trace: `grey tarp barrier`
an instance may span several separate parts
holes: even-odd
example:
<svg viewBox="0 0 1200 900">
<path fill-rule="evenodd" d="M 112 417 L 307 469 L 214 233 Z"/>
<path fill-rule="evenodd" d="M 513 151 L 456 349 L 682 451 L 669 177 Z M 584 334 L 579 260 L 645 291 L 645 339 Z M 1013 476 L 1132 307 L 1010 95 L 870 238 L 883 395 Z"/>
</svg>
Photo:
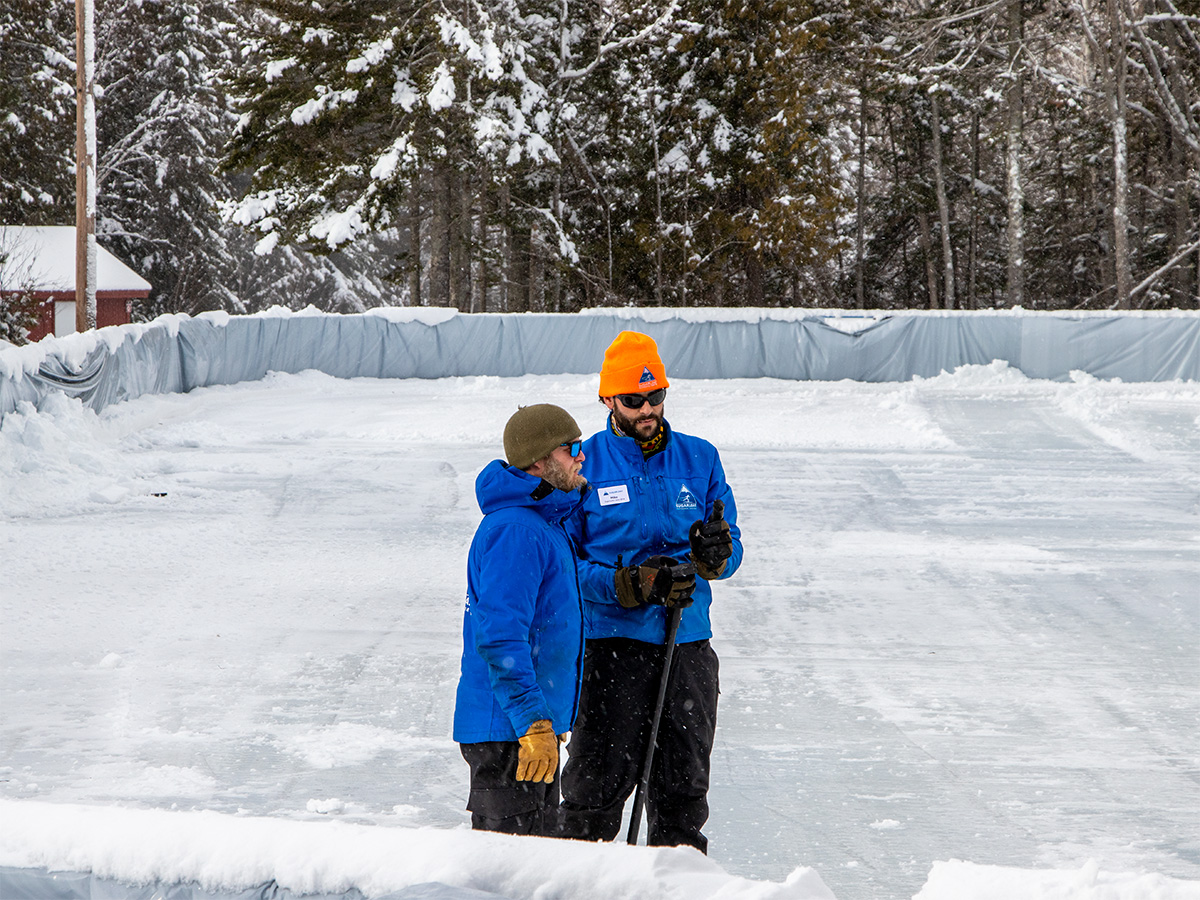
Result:
<svg viewBox="0 0 1200 900">
<path fill-rule="evenodd" d="M 1003 360 L 1033 378 L 1065 380 L 1077 369 L 1099 378 L 1132 381 L 1200 380 L 1200 313 L 1146 315 L 984 314 L 901 315 L 861 318 L 861 331 L 830 326 L 831 316 L 772 318 L 765 312 L 761 317 L 707 320 L 604 314 L 507 314 L 451 315 L 440 321 L 398 321 L 383 315 L 310 315 L 179 318 L 147 327 L 127 326 L 124 340 L 102 342 L 81 362 L 67 366 L 61 344 L 46 338 L 44 355 L 36 372 L 18 371 L 16 350 L 0 351 L 0 393 L 0 418 L 25 400 L 37 406 L 50 390 L 77 396 L 94 410 L 148 393 L 184 392 L 203 386 L 261 379 L 269 370 L 293 373 L 313 368 L 337 377 L 439 378 L 452 376 L 597 373 L 606 347 L 621 329 L 643 331 L 657 340 L 669 375 L 676 378 L 773 378 L 803 380 L 905 381 L 951 371 L 960 366 Z"/>
<path fill-rule="evenodd" d="M 336 894 L 298 894 L 281 887 L 273 881 L 243 890 L 210 892 L 192 883 L 132 885 L 86 873 L 72 872 L 51 872 L 41 868 L 0 867 L 0 900 L 363 900 L 364 895 L 355 888 Z M 501 896 L 493 893 L 435 883 L 422 883 L 372 898 L 372 900 L 507 900 Z"/>
</svg>

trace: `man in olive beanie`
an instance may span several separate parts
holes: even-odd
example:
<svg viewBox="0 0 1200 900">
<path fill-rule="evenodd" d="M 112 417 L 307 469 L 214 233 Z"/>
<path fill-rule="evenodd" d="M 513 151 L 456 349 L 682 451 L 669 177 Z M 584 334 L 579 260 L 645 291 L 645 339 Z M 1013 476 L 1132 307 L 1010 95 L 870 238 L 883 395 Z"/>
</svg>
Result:
<svg viewBox="0 0 1200 900">
<path fill-rule="evenodd" d="M 574 550 L 562 524 L 578 507 L 588 487 L 580 472 L 584 459 L 579 426 L 567 412 L 552 404 L 520 407 L 505 426 L 503 441 L 507 462 L 493 459 L 476 478 L 476 497 L 484 515 L 470 547 L 461 667 L 452 732 L 470 768 L 469 809 L 474 829 L 520 834 L 553 834 L 557 831 L 559 796 L 559 736 L 571 729 L 577 706 L 581 673 L 582 617 Z"/>
</svg>

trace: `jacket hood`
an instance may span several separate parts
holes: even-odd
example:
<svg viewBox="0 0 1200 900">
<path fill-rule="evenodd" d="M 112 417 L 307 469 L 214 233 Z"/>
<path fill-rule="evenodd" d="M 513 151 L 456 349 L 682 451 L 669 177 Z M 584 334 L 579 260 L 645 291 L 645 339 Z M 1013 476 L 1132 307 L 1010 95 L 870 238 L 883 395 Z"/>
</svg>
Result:
<svg viewBox="0 0 1200 900">
<path fill-rule="evenodd" d="M 566 492 L 551 488 L 548 493 L 544 493 L 544 486 L 549 487 L 542 479 L 508 465 L 502 460 L 492 460 L 481 472 L 476 479 L 476 498 L 481 511 L 486 515 L 508 508 L 527 507 L 536 511 L 548 521 L 558 521 L 570 514 L 581 502 L 588 489 L 586 485 L 582 491 Z"/>
</svg>

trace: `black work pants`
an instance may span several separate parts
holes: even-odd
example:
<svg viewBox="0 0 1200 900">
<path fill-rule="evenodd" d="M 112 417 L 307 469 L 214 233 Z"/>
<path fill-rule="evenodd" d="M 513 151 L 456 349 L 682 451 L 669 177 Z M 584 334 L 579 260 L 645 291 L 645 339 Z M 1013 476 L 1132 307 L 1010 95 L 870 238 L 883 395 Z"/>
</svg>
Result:
<svg viewBox="0 0 1200 900">
<path fill-rule="evenodd" d="M 665 647 L 623 638 L 587 640 L 580 707 L 572 732 L 568 760 L 563 772 L 562 837 L 592 840 L 613 840 L 620 828 L 624 804 L 640 779 L 663 667 Z M 707 840 L 700 830 L 708 818 L 707 794 L 719 688 L 717 658 L 708 640 L 676 645 L 646 798 L 647 843 L 651 845 L 690 845 L 706 853 Z"/>
<path fill-rule="evenodd" d="M 556 768 L 553 783 L 516 781 L 519 743 L 514 741 L 492 741 L 460 744 L 461 753 L 470 767 L 470 789 L 467 808 L 471 813 L 472 829 L 526 835 L 557 835 L 560 793 L 559 774 Z"/>
</svg>

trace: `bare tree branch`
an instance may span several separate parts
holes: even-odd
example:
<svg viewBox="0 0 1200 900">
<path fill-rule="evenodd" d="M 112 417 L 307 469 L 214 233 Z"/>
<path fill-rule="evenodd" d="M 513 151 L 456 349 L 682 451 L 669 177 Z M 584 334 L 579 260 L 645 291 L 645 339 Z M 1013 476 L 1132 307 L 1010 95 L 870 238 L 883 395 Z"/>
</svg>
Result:
<svg viewBox="0 0 1200 900">
<path fill-rule="evenodd" d="M 595 70 L 606 57 L 612 53 L 645 40 L 670 22 L 681 0 L 671 0 L 666 10 L 653 22 L 635 34 L 601 46 L 592 62 L 585 67 L 562 72 L 559 77 L 564 80 L 574 80 L 585 77 Z"/>
<path fill-rule="evenodd" d="M 1184 247 L 1162 266 L 1153 272 L 1130 291 L 1130 296 L 1135 297 L 1148 288 L 1174 268 L 1193 252 L 1200 251 L 1200 240 L 1196 240 Z"/>
</svg>

